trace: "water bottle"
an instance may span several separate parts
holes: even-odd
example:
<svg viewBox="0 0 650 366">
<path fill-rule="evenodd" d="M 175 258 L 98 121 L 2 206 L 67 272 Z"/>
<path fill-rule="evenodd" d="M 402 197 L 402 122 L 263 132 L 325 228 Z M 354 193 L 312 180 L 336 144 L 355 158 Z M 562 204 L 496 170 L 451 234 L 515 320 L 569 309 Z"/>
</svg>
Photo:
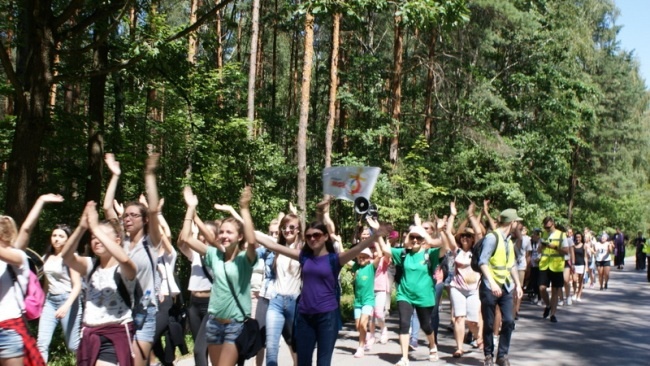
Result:
<svg viewBox="0 0 650 366">
<path fill-rule="evenodd" d="M 147 315 L 147 310 L 148 306 L 151 301 L 151 290 L 146 290 L 141 299 L 140 305 L 137 308 L 136 312 L 134 316 L 134 322 L 136 329 L 141 329 L 143 325 Z"/>
</svg>

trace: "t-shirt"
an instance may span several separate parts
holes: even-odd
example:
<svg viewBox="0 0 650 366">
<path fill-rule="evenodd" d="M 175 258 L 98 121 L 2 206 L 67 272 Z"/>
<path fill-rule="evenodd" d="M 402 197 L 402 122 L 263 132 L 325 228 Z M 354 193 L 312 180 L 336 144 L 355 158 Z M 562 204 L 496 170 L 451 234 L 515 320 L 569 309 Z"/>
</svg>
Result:
<svg viewBox="0 0 650 366">
<path fill-rule="evenodd" d="M 53 255 L 48 255 L 43 267 L 43 271 L 47 279 L 47 284 L 48 294 L 57 295 L 69 294 L 72 290 L 69 268 L 64 264 L 61 256 Z"/>
<path fill-rule="evenodd" d="M 298 303 L 298 311 L 303 314 L 316 314 L 330 312 L 338 308 L 337 293 L 338 276 L 341 269 L 338 253 L 334 254 L 334 269 L 330 262 L 329 254 L 316 257 L 301 254 L 303 288 L 300 299 Z"/>
<path fill-rule="evenodd" d="M 120 295 L 117 289 L 116 274 L 121 277 L 124 284 L 130 296 L 132 297 L 137 280 L 129 281 L 121 275 L 121 269 L 119 264 L 105 268 L 97 267 L 90 278 L 87 277 L 92 273 L 96 261 L 89 257 L 82 257 L 86 262 L 86 267 L 88 271 L 86 275 L 86 280 L 87 286 L 85 296 L 85 309 L 83 313 L 83 324 L 89 326 L 97 326 L 111 324 L 124 324 L 132 321 L 132 315 L 130 304 L 126 304 Z"/>
<path fill-rule="evenodd" d="M 610 254 L 609 251 L 609 242 L 597 242 L 594 244 L 594 248 L 596 257 L 596 261 L 606 261 L 611 260 Z"/>
<path fill-rule="evenodd" d="M 390 261 L 389 257 L 382 257 L 375 271 L 374 290 L 376 292 L 389 292 L 388 270 Z"/>
<path fill-rule="evenodd" d="M 541 239 L 539 239 L 535 242 L 534 243 L 531 239 L 531 267 L 539 267 L 539 262 L 541 258 L 541 254 L 538 249 L 541 244 Z"/>
<path fill-rule="evenodd" d="M 568 243 L 568 247 L 572 247 L 574 246 L 574 242 L 572 237 L 568 237 L 568 235 L 566 239 Z M 570 250 L 569 253 L 568 253 L 564 255 L 564 259 L 565 261 L 569 261 L 571 259 L 570 256 Z"/>
<path fill-rule="evenodd" d="M 152 244 L 147 234 L 141 238 L 131 250 L 130 241 L 127 240 L 124 247 L 129 257 L 135 264 L 137 268 L 137 272 L 136 277 L 144 294 L 149 289 L 152 294 L 158 294 L 160 289 L 161 279 L 157 271 L 153 271 L 153 267 L 157 262 L 157 252 L 151 248 Z M 157 307 L 157 300 L 158 296 L 151 296 L 150 306 Z M 147 252 L 144 247 L 143 241 L 147 240 L 147 249 L 150 255 L 147 255 Z"/>
<path fill-rule="evenodd" d="M 420 250 L 414 253 L 409 251 L 406 252 L 403 262 L 401 256 L 403 248 L 391 248 L 392 259 L 396 266 L 403 266 L 403 272 L 401 280 L 397 288 L 397 301 L 404 301 L 416 307 L 429 307 L 435 305 L 435 289 L 433 281 L 433 271 L 439 264 L 439 248 L 432 248 L 426 251 Z M 430 263 L 430 271 L 427 263 L 427 256 Z"/>
<path fill-rule="evenodd" d="M 278 294 L 281 295 L 297 295 L 301 293 L 302 283 L 300 266 L 300 262 L 283 255 L 279 255 L 275 260 L 275 275 L 268 291 L 271 298 Z M 297 244 L 295 242 L 288 247 L 295 249 Z"/>
<path fill-rule="evenodd" d="M 161 294 L 174 296 L 180 293 L 180 289 L 175 281 L 174 275 L 175 271 L 175 266 L 177 258 L 177 253 L 173 248 L 171 253 L 165 253 L 158 257 L 158 267 L 159 275 L 161 275 Z"/>
<path fill-rule="evenodd" d="M 371 261 L 367 265 L 361 266 L 357 263 L 354 264 L 351 271 L 355 273 L 354 284 L 354 302 L 353 306 L 356 308 L 360 308 L 367 305 L 374 307 L 375 303 L 374 286 L 375 272 L 375 268 Z"/>
<path fill-rule="evenodd" d="M 205 274 L 201 261 L 201 256 L 196 252 L 192 250 L 192 257 L 191 270 L 188 288 L 189 291 L 208 291 L 212 289 L 212 284 L 208 278 Z M 206 271 L 211 272 L 210 268 L 206 267 L 205 266 Z M 213 273 L 208 273 L 211 275 Z"/>
<path fill-rule="evenodd" d="M 208 313 L 218 318 L 225 319 L 233 319 L 240 322 L 244 320 L 245 316 L 251 316 L 251 295 L 250 284 L 253 268 L 257 262 L 257 255 L 253 262 L 249 262 L 246 251 L 241 252 L 231 261 L 225 262 L 225 273 L 224 270 L 224 253 L 213 247 L 208 247 L 205 259 L 206 266 L 210 267 L 214 275 L 214 282 L 211 291 L 208 309 Z M 235 294 L 245 313 L 243 315 L 237 304 L 226 279 L 226 274 L 234 289 Z"/>
<path fill-rule="evenodd" d="M 21 288 L 24 292 L 27 288 L 29 273 L 29 266 L 27 256 L 24 251 L 13 248 L 6 248 L 9 250 L 19 252 L 22 258 L 22 263 L 20 267 L 12 266 L 17 278 L 18 284 L 13 283 L 11 275 L 7 269 L 8 264 L 4 261 L 0 261 L 0 321 L 11 319 L 21 318 L 24 305 L 24 300 Z"/>
</svg>

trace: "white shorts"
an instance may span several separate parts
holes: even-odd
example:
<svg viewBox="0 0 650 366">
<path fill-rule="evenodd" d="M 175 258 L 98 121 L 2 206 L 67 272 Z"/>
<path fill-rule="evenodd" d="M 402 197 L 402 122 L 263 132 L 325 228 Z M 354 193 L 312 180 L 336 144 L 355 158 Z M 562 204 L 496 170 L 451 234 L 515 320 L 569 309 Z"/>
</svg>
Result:
<svg viewBox="0 0 650 366">
<path fill-rule="evenodd" d="M 387 296 L 387 292 L 383 291 L 375 291 L 375 303 L 373 316 L 378 319 L 384 319 L 384 317 L 386 306 Z"/>
<path fill-rule="evenodd" d="M 480 309 L 481 305 L 479 297 L 479 292 L 476 290 L 470 291 L 464 290 L 460 290 L 454 287 L 450 287 L 450 296 L 455 316 L 458 317 L 465 316 L 467 321 L 478 322 Z"/>
<path fill-rule="evenodd" d="M 581 266 L 576 265 L 575 267 L 574 265 L 574 273 L 577 274 L 584 274 L 585 272 L 585 266 L 583 265 L 579 265 Z"/>
</svg>

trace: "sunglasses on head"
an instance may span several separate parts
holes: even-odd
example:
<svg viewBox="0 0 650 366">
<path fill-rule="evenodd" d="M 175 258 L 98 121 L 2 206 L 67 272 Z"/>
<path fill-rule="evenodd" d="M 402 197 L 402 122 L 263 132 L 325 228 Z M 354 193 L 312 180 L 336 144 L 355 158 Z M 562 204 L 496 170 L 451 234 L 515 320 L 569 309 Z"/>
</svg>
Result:
<svg viewBox="0 0 650 366">
<path fill-rule="evenodd" d="M 283 229 L 281 230 L 286 231 L 292 231 L 292 232 L 294 231 L 299 227 L 295 225 L 288 225 L 281 228 Z"/>
<path fill-rule="evenodd" d="M 319 240 L 324 234 L 320 232 L 314 232 L 316 233 L 309 234 L 305 234 L 305 239 L 307 240 L 311 240 L 312 238 L 315 240 Z"/>
</svg>

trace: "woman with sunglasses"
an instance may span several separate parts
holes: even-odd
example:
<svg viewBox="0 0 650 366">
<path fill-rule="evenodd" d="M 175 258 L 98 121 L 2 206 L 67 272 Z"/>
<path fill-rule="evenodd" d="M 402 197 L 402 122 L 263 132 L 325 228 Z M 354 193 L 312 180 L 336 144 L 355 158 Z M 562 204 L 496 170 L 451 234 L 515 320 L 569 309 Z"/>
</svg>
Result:
<svg viewBox="0 0 650 366">
<path fill-rule="evenodd" d="M 302 249 L 291 248 L 278 244 L 271 238 L 260 232 L 255 232 L 257 242 L 280 255 L 288 257 L 300 263 L 303 285 L 300 297 L 298 301 L 295 325 L 295 333 L 301 336 L 295 338 L 298 366 L 311 366 L 314 350 L 317 346 L 317 366 L 329 366 L 340 327 L 339 291 L 337 278 L 342 266 L 353 259 L 364 249 L 377 240 L 381 236 L 387 234 L 387 230 L 383 228 L 375 231 L 372 236 L 346 251 L 339 253 L 335 252 L 332 239 L 325 224 L 316 220 L 308 225 L 304 233 L 305 244 Z M 254 230 L 249 210 L 242 209 L 241 213 L 244 218 L 246 231 Z"/>
<path fill-rule="evenodd" d="M 135 262 L 137 269 L 137 278 L 143 294 L 150 293 L 149 297 L 144 296 L 135 302 L 136 307 L 147 307 L 142 310 L 146 315 L 141 323 L 136 324 L 136 331 L 133 342 L 133 346 L 136 351 L 135 366 L 146 366 L 149 361 L 149 357 L 154 341 L 156 330 L 156 314 L 158 310 L 158 301 L 161 279 L 156 267 L 158 259 L 157 250 L 162 242 L 158 209 L 159 203 L 155 172 L 157 168 L 159 155 L 153 154 L 148 156 L 145 165 L 145 186 L 147 195 L 146 199 L 150 208 L 139 202 L 130 202 L 125 204 L 122 219 L 123 229 L 129 235 L 125 240 L 125 249 L 130 259 Z M 105 162 L 112 175 L 107 188 L 103 208 L 107 219 L 119 219 L 113 207 L 115 193 L 121 172 L 119 163 L 112 154 L 105 154 Z"/>
<path fill-rule="evenodd" d="M 65 265 L 61 256 L 61 251 L 71 232 L 69 225 L 59 224 L 51 232 L 50 241 L 43 259 L 43 270 L 47 283 L 47 293 L 42 313 L 39 319 L 38 334 L 38 348 L 46 364 L 49 356 L 49 347 L 56 327 L 60 322 L 62 329 L 66 346 L 70 352 L 76 352 L 79 342 L 79 335 L 81 316 L 81 300 L 79 296 L 82 286 L 80 274 Z M 45 203 L 63 202 L 63 196 L 52 194 L 45 194 L 38 198 L 22 225 L 17 239 L 14 243 L 14 247 L 23 250 L 27 248 L 31 234 Z"/>
<path fill-rule="evenodd" d="M 460 358 L 464 353 L 463 348 L 466 324 L 477 341 L 478 348 L 482 347 L 482 325 L 480 315 L 480 302 L 478 289 L 480 282 L 480 274 L 474 271 L 471 267 L 472 254 L 471 249 L 478 238 L 482 237 L 482 234 L 474 234 L 481 232 L 480 228 L 475 229 L 465 226 L 466 222 L 464 222 L 455 236 L 449 235 L 450 240 L 450 250 L 455 252 L 455 268 L 450 287 L 450 297 L 454 315 L 454 335 L 456 343 L 456 350 L 453 354 L 453 358 Z M 481 225 L 474 215 L 475 207 L 472 202 L 468 210 L 468 216 L 473 227 Z M 453 218 L 455 214 L 455 208 L 452 208 L 452 214 L 447 225 L 448 235 L 452 233 L 449 228 L 453 225 Z M 456 246 L 458 241 L 460 245 Z"/>
<path fill-rule="evenodd" d="M 410 321 L 414 311 L 417 315 L 422 329 L 427 336 L 429 344 L 429 359 L 433 362 L 438 360 L 437 348 L 431 322 L 432 313 L 435 303 L 435 289 L 432 275 L 447 251 L 448 246 L 445 234 L 437 239 L 432 239 L 428 233 L 420 226 L 413 226 L 407 236 L 403 248 L 391 248 L 383 246 L 384 254 L 391 257 L 396 266 L 402 266 L 402 277 L 397 287 L 397 294 L 396 298 L 399 314 L 399 338 L 402 355 L 401 359 L 395 366 L 408 366 L 409 332 Z"/>
<path fill-rule="evenodd" d="M 299 262 L 288 257 L 273 255 L 271 265 L 271 278 L 266 291 L 269 301 L 265 322 L 266 328 L 266 366 L 278 366 L 279 341 L 281 335 L 287 344 L 292 344 L 293 328 L 297 298 L 300 294 L 302 285 L 300 266 Z M 282 218 L 279 224 L 279 235 L 277 239 L 277 243 L 291 249 L 301 250 L 303 246 L 302 231 L 299 217 L 291 213 Z M 292 352 L 292 357 L 296 363 L 296 354 Z"/>
</svg>

